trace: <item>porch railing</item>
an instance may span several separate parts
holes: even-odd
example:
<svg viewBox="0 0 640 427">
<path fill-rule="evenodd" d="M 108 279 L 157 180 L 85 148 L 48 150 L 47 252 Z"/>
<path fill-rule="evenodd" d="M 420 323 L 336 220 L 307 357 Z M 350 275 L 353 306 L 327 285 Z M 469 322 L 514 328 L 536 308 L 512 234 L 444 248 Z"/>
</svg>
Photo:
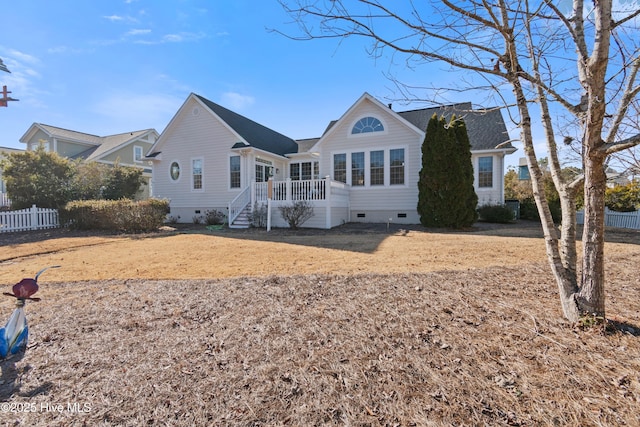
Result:
<svg viewBox="0 0 640 427">
<path fill-rule="evenodd" d="M 229 204 L 229 213 L 228 224 L 231 225 L 240 214 L 251 201 L 251 186 L 248 186 L 239 193 Z"/>
<path fill-rule="evenodd" d="M 288 179 L 284 181 L 272 181 L 272 190 L 271 199 L 274 201 L 298 201 L 302 200 L 321 201 L 327 199 L 327 184 L 331 182 L 327 177 L 326 179 L 306 180 L 294 180 Z M 263 202 L 269 198 L 269 182 L 262 182 L 260 183 L 255 183 L 255 191 L 256 201 Z"/>
</svg>

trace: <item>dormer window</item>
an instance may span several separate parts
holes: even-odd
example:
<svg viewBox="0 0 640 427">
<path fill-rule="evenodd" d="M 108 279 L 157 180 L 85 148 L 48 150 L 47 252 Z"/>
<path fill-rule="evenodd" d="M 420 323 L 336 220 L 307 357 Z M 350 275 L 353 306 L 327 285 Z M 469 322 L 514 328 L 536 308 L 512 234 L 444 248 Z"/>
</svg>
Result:
<svg viewBox="0 0 640 427">
<path fill-rule="evenodd" d="M 358 134 L 384 131 L 384 127 L 379 119 L 372 117 L 364 117 L 356 122 L 352 129 L 351 134 Z"/>
</svg>

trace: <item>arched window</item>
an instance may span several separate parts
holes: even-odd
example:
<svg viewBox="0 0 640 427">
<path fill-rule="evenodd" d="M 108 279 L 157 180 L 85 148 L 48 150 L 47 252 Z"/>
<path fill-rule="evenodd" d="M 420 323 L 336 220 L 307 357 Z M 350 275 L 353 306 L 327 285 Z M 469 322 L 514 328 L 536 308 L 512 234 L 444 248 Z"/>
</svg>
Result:
<svg viewBox="0 0 640 427">
<path fill-rule="evenodd" d="M 357 121 L 352 129 L 352 134 L 359 134 L 364 133 L 384 131 L 384 128 L 381 122 L 377 118 L 371 117 L 365 117 Z"/>
</svg>

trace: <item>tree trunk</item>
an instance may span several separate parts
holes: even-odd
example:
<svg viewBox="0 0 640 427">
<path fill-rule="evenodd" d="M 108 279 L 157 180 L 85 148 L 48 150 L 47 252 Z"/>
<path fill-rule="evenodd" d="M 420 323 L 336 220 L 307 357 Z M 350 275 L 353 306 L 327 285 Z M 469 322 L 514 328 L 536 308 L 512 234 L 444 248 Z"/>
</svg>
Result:
<svg viewBox="0 0 640 427">
<path fill-rule="evenodd" d="M 583 244 L 582 277 L 581 286 L 577 298 L 581 312 L 595 315 L 601 317 L 605 317 L 604 272 L 604 223 L 606 179 L 604 160 L 601 156 L 585 156 L 585 181 L 584 185 L 585 193 Z"/>
</svg>

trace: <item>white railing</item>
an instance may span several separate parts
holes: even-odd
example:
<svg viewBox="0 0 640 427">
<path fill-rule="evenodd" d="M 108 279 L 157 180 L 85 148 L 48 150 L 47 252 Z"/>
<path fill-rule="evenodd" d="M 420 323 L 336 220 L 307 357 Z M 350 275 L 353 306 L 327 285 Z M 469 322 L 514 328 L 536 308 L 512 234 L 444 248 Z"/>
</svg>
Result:
<svg viewBox="0 0 640 427">
<path fill-rule="evenodd" d="M 0 233 L 5 232 L 10 232 L 31 230 L 55 228 L 59 227 L 59 220 L 58 211 L 55 209 L 37 208 L 35 204 L 30 208 L 14 211 L 0 212 Z"/>
<path fill-rule="evenodd" d="M 248 186 L 239 193 L 229 204 L 229 214 L 228 223 L 230 226 L 240 214 L 251 202 L 251 186 Z"/>
<path fill-rule="evenodd" d="M 6 206 L 10 206 L 11 204 L 11 202 L 6 193 L 0 192 L 0 207 Z"/>
<path fill-rule="evenodd" d="M 327 199 L 327 184 L 331 180 L 327 179 L 303 180 L 294 180 L 288 179 L 284 181 L 272 181 L 272 190 L 271 199 L 274 201 L 296 201 L 303 200 L 318 201 Z M 263 202 L 269 197 L 268 182 L 255 183 L 255 191 L 256 201 Z"/>
<path fill-rule="evenodd" d="M 612 211 L 605 207 L 605 226 L 623 228 L 636 229 L 640 229 L 640 211 L 630 212 L 620 212 Z M 584 211 L 577 211 L 577 224 L 584 224 Z"/>
</svg>

